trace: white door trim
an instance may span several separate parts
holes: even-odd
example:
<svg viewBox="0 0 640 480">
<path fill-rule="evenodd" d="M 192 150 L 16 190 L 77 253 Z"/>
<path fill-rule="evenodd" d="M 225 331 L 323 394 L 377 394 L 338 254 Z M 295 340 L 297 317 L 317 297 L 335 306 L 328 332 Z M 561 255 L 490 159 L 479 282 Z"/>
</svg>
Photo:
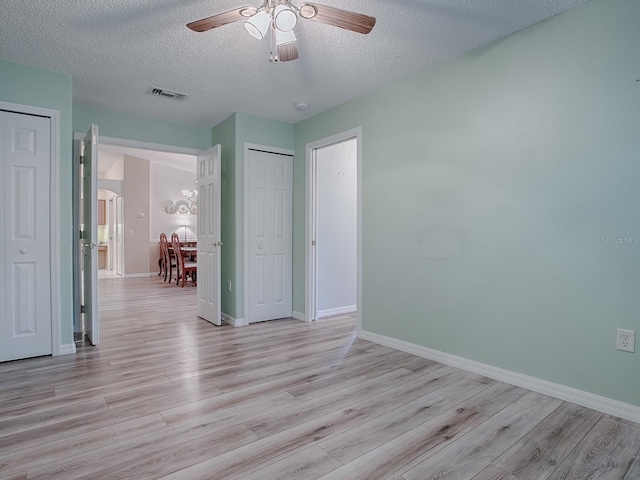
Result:
<svg viewBox="0 0 640 480">
<path fill-rule="evenodd" d="M 362 268 L 362 127 L 357 127 L 313 142 L 306 145 L 305 221 L 305 321 L 314 321 L 318 320 L 317 303 L 317 277 L 315 239 L 317 201 L 316 192 L 317 186 L 316 153 L 317 149 L 351 139 L 356 139 L 357 145 L 357 331 L 361 332 Z"/>
<path fill-rule="evenodd" d="M 194 149 L 192 148 L 169 145 L 133 140 L 124 139 L 115 137 L 109 137 L 101 135 L 99 139 L 100 145 L 106 145 L 133 148 L 156 151 L 166 153 L 176 153 L 197 156 L 197 154 L 205 150 Z M 74 140 L 82 140 L 86 134 L 81 132 L 74 132 Z"/>
<path fill-rule="evenodd" d="M 50 216 L 51 220 L 50 227 L 50 270 L 51 307 L 52 345 L 52 356 L 75 353 L 75 344 L 72 339 L 69 344 L 62 345 L 61 327 L 60 323 L 61 313 L 60 262 L 60 194 L 59 190 L 60 172 L 60 157 L 59 153 L 60 137 L 60 111 L 0 101 L 0 109 L 23 114 L 37 115 L 50 118 Z M 70 330 L 73 331 L 73 325 Z"/>
<path fill-rule="evenodd" d="M 248 325 L 251 321 L 249 314 L 249 298 L 248 294 L 249 290 L 249 240 L 246 234 L 249 230 L 248 222 L 250 217 L 248 209 L 249 203 L 249 190 L 248 186 L 249 182 L 248 167 L 249 157 L 249 149 L 262 151 L 268 153 L 288 155 L 294 157 L 295 151 L 293 150 L 280 148 L 244 142 L 243 151 L 243 223 L 242 221 L 243 229 L 241 233 L 241 238 L 243 238 L 243 257 L 242 257 L 244 281 L 243 282 L 243 292 L 236 292 L 242 294 L 243 300 L 244 316 L 239 325 Z"/>
</svg>

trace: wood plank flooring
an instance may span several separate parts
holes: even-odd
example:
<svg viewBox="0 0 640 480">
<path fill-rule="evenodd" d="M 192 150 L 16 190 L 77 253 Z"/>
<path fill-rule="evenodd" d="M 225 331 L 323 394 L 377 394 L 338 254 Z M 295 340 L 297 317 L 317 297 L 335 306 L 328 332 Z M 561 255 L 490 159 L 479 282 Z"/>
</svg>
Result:
<svg viewBox="0 0 640 480">
<path fill-rule="evenodd" d="M 39 358 L 0 364 L 0 479 L 157 479 L 258 480 L 281 479 L 391 480 L 438 479 L 467 480 L 640 480 L 640 425 L 358 339 L 353 315 L 333 317 L 311 325 L 288 318 L 239 328 L 214 326 L 195 316 L 195 288 L 178 288 L 155 277 L 139 279 L 106 279 L 100 281 L 101 345 L 80 347 L 75 355 Z"/>
</svg>

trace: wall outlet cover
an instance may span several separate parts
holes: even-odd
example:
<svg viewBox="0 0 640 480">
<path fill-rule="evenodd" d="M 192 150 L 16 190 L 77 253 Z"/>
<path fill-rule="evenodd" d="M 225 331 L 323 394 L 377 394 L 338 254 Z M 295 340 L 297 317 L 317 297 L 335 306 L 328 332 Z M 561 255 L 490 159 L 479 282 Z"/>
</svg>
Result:
<svg viewBox="0 0 640 480">
<path fill-rule="evenodd" d="M 617 337 L 616 348 L 621 351 L 631 352 L 631 353 L 635 352 L 635 331 L 622 329 L 617 329 Z"/>
</svg>

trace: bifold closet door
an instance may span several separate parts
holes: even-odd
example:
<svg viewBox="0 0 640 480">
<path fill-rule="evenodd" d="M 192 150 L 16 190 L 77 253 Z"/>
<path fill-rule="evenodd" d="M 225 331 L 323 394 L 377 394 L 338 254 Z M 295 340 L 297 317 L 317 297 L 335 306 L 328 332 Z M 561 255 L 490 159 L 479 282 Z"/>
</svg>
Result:
<svg viewBox="0 0 640 480">
<path fill-rule="evenodd" d="M 0 181 L 2 185 L 2 206 L 0 210 L 0 269 L 2 276 L 0 283 L 0 303 L 5 309 L 0 313 L 0 361 L 4 361 L 43 355 L 52 354 L 51 328 L 50 233 L 50 118 L 0 111 Z"/>
</svg>

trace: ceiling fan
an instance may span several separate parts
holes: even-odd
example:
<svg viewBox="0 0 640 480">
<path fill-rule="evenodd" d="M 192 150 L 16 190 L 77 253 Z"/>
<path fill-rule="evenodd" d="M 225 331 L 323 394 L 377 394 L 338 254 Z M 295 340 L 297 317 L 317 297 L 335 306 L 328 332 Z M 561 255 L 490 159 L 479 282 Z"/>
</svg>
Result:
<svg viewBox="0 0 640 480">
<path fill-rule="evenodd" d="M 370 16 L 315 3 L 304 3 L 298 6 L 294 5 L 290 0 L 264 0 L 263 4 L 258 8 L 246 6 L 192 22 L 186 25 L 190 29 L 197 32 L 204 32 L 231 23 L 239 21 L 245 21 L 245 27 L 252 36 L 260 40 L 269 35 L 271 42 L 271 60 L 284 62 L 298 59 L 298 51 L 296 45 L 296 39 L 293 29 L 297 23 L 298 17 L 364 34 L 370 33 L 377 19 Z M 273 44 L 277 47 L 275 55 L 273 53 Z"/>
</svg>

